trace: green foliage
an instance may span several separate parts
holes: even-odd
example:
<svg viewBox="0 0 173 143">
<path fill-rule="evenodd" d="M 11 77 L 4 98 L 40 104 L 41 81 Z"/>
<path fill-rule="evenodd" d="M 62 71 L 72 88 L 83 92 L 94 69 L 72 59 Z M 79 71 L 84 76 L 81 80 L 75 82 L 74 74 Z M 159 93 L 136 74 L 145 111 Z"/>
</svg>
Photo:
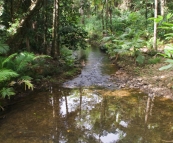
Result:
<svg viewBox="0 0 173 143">
<path fill-rule="evenodd" d="M 173 67 L 173 59 L 168 59 L 164 62 L 170 63 L 169 64 L 158 69 L 161 71 L 164 70 L 172 69 Z"/>
<path fill-rule="evenodd" d="M 0 89 L 1 89 L 0 93 L 2 97 L 3 98 L 7 97 L 10 98 L 10 96 L 15 94 L 14 89 L 11 87 L 8 86 L 13 86 L 16 84 L 20 84 L 18 85 L 24 84 L 25 88 L 25 90 L 28 89 L 34 90 L 34 86 L 31 82 L 32 78 L 29 76 L 28 75 L 30 71 L 28 71 L 30 67 L 34 66 L 34 64 L 42 59 L 47 58 L 51 58 L 50 56 L 44 55 L 37 55 L 37 56 L 32 53 L 26 52 L 22 52 L 20 53 L 14 53 L 7 57 L 3 56 L 0 57 Z M 7 54 L 7 53 L 9 49 L 8 45 L 2 44 L 0 46 L 0 54 Z"/>
<path fill-rule="evenodd" d="M 148 65 L 149 64 L 155 64 L 160 62 L 161 60 L 161 58 L 159 57 L 153 57 L 147 60 Z"/>
<path fill-rule="evenodd" d="M 1 89 L 0 93 L 2 97 L 3 98 L 8 97 L 9 98 L 13 95 L 15 95 L 14 89 L 12 88 L 2 88 L 2 91 Z"/>
<path fill-rule="evenodd" d="M 3 68 L 5 64 L 11 62 L 9 61 L 13 61 L 14 57 L 17 56 L 17 53 L 15 53 L 11 55 L 6 58 L 2 61 L 2 68 Z"/>
<path fill-rule="evenodd" d="M 79 47 L 85 49 L 86 47 L 86 43 L 85 39 L 87 38 L 87 31 L 86 33 L 83 29 L 73 25 L 67 25 L 69 26 L 65 26 L 60 29 L 59 34 L 61 35 L 60 39 L 62 47 L 63 46 L 65 46 L 70 49 L 75 50 L 79 48 Z"/>
<path fill-rule="evenodd" d="M 5 54 L 9 51 L 9 46 L 0 42 L 0 55 Z"/>
<path fill-rule="evenodd" d="M 69 50 L 69 49 L 65 47 L 61 49 L 61 61 L 60 59 L 61 64 L 65 64 L 67 67 L 71 67 L 74 66 L 75 57 L 72 55 L 72 50 Z"/>
<path fill-rule="evenodd" d="M 27 88 L 33 90 L 34 88 L 34 86 L 31 82 L 32 78 L 29 76 L 23 76 L 18 79 L 18 84 L 20 84 L 24 83 L 25 87 L 25 91 Z"/>
<path fill-rule="evenodd" d="M 96 15 L 92 15 L 92 17 L 91 15 L 89 19 L 88 17 L 85 21 L 86 25 L 85 23 L 85 30 L 90 34 L 88 35 L 98 34 L 96 35 L 101 35 L 102 33 L 102 25 L 100 20 L 102 19 L 99 19 Z"/>
<path fill-rule="evenodd" d="M 101 46 L 102 49 L 107 50 L 107 53 L 112 57 L 116 57 L 117 53 L 119 55 L 129 55 L 134 56 L 136 62 L 140 64 L 144 63 L 145 58 L 140 51 L 140 49 L 147 45 L 145 38 L 149 35 L 149 34 L 147 30 L 145 30 L 145 17 L 139 12 L 121 11 L 120 10 L 119 15 L 114 15 L 112 21 L 113 19 L 113 31 L 116 31 L 116 33 L 102 38 L 101 43 L 102 43 Z"/>
<path fill-rule="evenodd" d="M 138 54 L 138 56 L 136 58 L 136 62 L 140 64 L 143 64 L 145 60 L 145 58 L 142 54 Z"/>
<path fill-rule="evenodd" d="M 168 13 L 165 17 L 159 15 L 157 18 L 149 18 L 149 20 L 153 20 L 158 23 L 159 27 L 158 26 L 159 31 L 158 29 L 158 34 L 160 37 L 161 38 L 165 37 L 166 40 L 168 40 L 172 39 L 173 35 L 173 26 L 172 19 L 173 15 L 172 13 Z"/>
<path fill-rule="evenodd" d="M 173 45 L 171 44 L 167 44 L 164 49 L 164 53 L 157 53 L 160 55 L 164 57 L 165 58 L 173 58 Z"/>
<path fill-rule="evenodd" d="M 25 87 L 25 91 L 27 88 L 33 90 L 34 88 L 34 86 L 31 82 L 31 80 L 23 79 L 21 80 L 19 80 L 18 83 L 20 84 L 24 83 Z"/>
<path fill-rule="evenodd" d="M 12 78 L 18 77 L 19 75 L 19 74 L 9 69 L 0 69 L 0 82 L 3 82 L 8 81 Z"/>
<path fill-rule="evenodd" d="M 33 60 L 43 59 L 48 58 L 52 59 L 52 57 L 48 55 L 38 55 L 34 57 Z"/>
<path fill-rule="evenodd" d="M 19 28 L 19 19 L 15 19 L 15 21 L 16 22 L 12 23 L 9 22 L 10 27 L 7 29 L 7 31 L 9 35 L 14 35 L 17 31 L 18 26 Z"/>
<path fill-rule="evenodd" d="M 141 48 L 146 45 L 146 41 L 140 38 L 141 33 L 137 33 L 129 32 L 123 34 L 118 37 L 114 36 L 106 37 L 103 38 L 102 41 L 107 48 L 107 53 L 112 57 L 116 56 L 117 54 L 122 55 L 126 54 L 130 55 L 129 54 L 134 56 L 137 63 L 142 64 L 144 62 L 145 58 L 140 51 L 140 47 Z M 133 37 L 132 39 L 129 37 Z"/>
</svg>

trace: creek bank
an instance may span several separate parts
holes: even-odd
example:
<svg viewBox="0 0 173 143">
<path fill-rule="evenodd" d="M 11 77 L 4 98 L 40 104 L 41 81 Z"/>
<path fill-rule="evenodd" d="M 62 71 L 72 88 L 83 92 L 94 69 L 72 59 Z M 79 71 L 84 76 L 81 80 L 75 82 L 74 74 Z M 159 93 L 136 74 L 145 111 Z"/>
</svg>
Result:
<svg viewBox="0 0 173 143">
<path fill-rule="evenodd" d="M 172 75 L 173 71 L 170 70 L 162 71 L 157 70 L 164 65 L 165 65 L 164 60 L 165 59 L 161 59 L 161 62 L 156 64 L 146 65 L 140 66 L 135 64 L 133 59 L 129 58 L 129 57 L 124 58 L 125 57 L 121 58 L 117 61 L 114 63 L 120 67 L 115 73 L 111 75 L 111 80 L 114 80 L 120 89 L 121 88 L 137 88 L 141 90 L 142 92 L 146 93 L 150 96 L 161 96 L 173 100 L 173 77 Z"/>
<path fill-rule="evenodd" d="M 73 67 L 70 68 L 71 70 L 69 73 L 69 68 L 66 68 L 61 67 L 61 71 L 60 69 L 58 73 L 57 73 L 52 71 L 52 75 L 47 76 L 43 76 L 42 73 L 44 73 L 44 70 L 38 70 L 43 72 L 41 73 L 34 73 L 36 74 L 40 74 L 38 75 L 42 78 L 35 79 L 34 78 L 32 82 L 34 86 L 34 90 L 33 91 L 29 89 L 28 89 L 25 90 L 24 84 L 23 86 L 17 86 L 15 87 L 16 95 L 10 97 L 10 99 L 8 98 L 1 98 L 0 101 L 0 119 L 2 119 L 4 118 L 4 114 L 8 113 L 7 109 L 12 108 L 13 105 L 19 102 L 21 102 L 25 100 L 29 95 L 35 92 L 43 91 L 47 91 L 51 89 L 49 88 L 55 86 L 62 84 L 64 82 L 74 78 L 75 77 L 81 73 L 82 65 L 81 67 L 80 61 L 76 61 L 76 62 Z M 51 67 L 57 67 L 58 63 L 57 61 L 52 61 Z M 50 69 L 45 69 L 48 70 L 52 70 Z M 6 112 L 3 112 L 4 111 Z"/>
</svg>

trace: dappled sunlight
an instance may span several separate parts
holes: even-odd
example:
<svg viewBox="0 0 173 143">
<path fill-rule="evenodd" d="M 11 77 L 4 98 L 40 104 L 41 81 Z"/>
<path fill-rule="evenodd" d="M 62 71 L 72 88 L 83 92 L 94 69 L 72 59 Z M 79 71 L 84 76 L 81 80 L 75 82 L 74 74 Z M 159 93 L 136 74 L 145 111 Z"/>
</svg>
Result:
<svg viewBox="0 0 173 143">
<path fill-rule="evenodd" d="M 98 92 L 103 96 L 116 96 L 120 97 L 129 96 L 131 95 L 130 91 L 126 90 L 121 90 L 107 91 L 102 90 Z"/>
</svg>

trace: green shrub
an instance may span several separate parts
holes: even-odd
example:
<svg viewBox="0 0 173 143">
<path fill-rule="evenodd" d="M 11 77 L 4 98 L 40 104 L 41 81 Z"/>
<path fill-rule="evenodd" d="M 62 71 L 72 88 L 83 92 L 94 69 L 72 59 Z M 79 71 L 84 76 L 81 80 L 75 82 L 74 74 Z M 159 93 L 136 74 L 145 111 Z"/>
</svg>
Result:
<svg viewBox="0 0 173 143">
<path fill-rule="evenodd" d="M 149 58 L 147 61 L 148 64 L 156 64 L 160 62 L 161 60 L 161 58 L 159 57 L 151 57 L 153 58 Z"/>
</svg>

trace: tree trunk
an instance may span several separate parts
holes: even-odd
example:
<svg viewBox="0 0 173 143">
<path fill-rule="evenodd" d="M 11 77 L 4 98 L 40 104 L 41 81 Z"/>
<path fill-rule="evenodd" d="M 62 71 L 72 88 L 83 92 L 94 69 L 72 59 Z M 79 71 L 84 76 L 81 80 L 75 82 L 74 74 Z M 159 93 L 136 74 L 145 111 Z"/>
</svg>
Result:
<svg viewBox="0 0 173 143">
<path fill-rule="evenodd" d="M 108 25 L 108 20 L 109 16 L 108 11 L 108 0 L 105 0 L 106 10 L 106 16 L 105 21 L 106 33 L 107 35 Z"/>
<path fill-rule="evenodd" d="M 24 25 L 26 24 L 39 8 L 39 7 L 42 2 L 42 0 L 37 0 L 33 1 L 31 0 L 31 4 L 28 10 L 26 15 L 22 18 L 20 20 L 19 24 L 16 29 L 15 28 L 16 33 L 10 36 L 7 42 L 8 42 L 8 43 L 12 50 L 12 52 L 16 52 L 18 49 L 18 45 L 16 45 L 17 42 L 15 41 L 18 41 L 19 37 L 20 34 L 21 36 L 21 33 L 25 27 Z"/>
<path fill-rule="evenodd" d="M 58 8 L 57 4 L 57 0 L 54 0 L 53 16 L 53 20 L 52 31 L 52 41 L 51 56 L 54 57 L 55 57 L 55 50 L 57 46 L 57 6 Z"/>
<path fill-rule="evenodd" d="M 10 8 L 11 18 L 11 22 L 15 21 L 14 20 L 14 16 L 13 5 L 13 0 L 11 0 L 10 3 Z"/>
<path fill-rule="evenodd" d="M 111 34 L 113 32 L 112 27 L 112 2 L 110 2 L 109 10 L 110 18 L 110 28 Z"/>
<path fill-rule="evenodd" d="M 85 21 L 84 13 L 84 9 L 83 8 L 84 2 L 81 0 L 80 3 L 80 7 L 79 12 L 81 16 L 81 24 L 85 25 L 84 24 L 85 22 L 84 19 Z"/>
<path fill-rule="evenodd" d="M 52 43 L 51 56 L 54 57 L 55 57 L 55 53 L 57 53 L 58 58 L 60 55 L 60 44 L 59 40 L 60 41 L 59 39 L 60 37 L 58 33 L 56 32 L 59 31 L 59 18 L 60 20 L 59 15 L 59 4 L 60 0 L 54 0 L 54 4 L 53 15 L 53 19 L 52 34 Z"/>
<path fill-rule="evenodd" d="M 60 5 L 60 0 L 57 0 L 57 31 L 58 32 L 59 32 L 60 23 L 60 8 L 59 3 Z M 59 59 L 60 56 L 60 36 L 57 32 L 57 43 L 56 51 L 57 49 L 57 55 Z"/>
<path fill-rule="evenodd" d="M 154 36 L 153 43 L 153 47 L 157 52 L 157 23 L 154 19 Z M 154 14 L 154 18 L 157 18 L 157 12 L 158 6 L 158 2 L 159 1 L 155 0 Z"/>
<path fill-rule="evenodd" d="M 103 36 L 105 33 L 105 26 L 104 23 L 105 25 L 104 18 L 104 9 L 105 3 L 103 1 L 102 14 L 102 26 Z"/>
<path fill-rule="evenodd" d="M 30 51 L 30 42 L 28 37 L 26 37 L 26 48 L 29 53 Z"/>
<path fill-rule="evenodd" d="M 146 24 L 146 30 L 148 27 L 148 7 L 147 9 L 148 0 L 146 0 L 145 7 L 145 12 Z"/>
<path fill-rule="evenodd" d="M 160 6 L 161 16 L 164 16 L 164 10 L 165 0 L 160 0 Z"/>
<path fill-rule="evenodd" d="M 47 13 L 48 15 L 47 10 L 47 0 L 44 0 L 44 34 L 43 38 L 44 36 L 43 47 L 43 53 L 46 54 L 47 54 L 47 45 L 48 47 L 47 42 L 47 29 L 48 31 L 47 24 L 47 15 L 48 17 Z"/>
</svg>

